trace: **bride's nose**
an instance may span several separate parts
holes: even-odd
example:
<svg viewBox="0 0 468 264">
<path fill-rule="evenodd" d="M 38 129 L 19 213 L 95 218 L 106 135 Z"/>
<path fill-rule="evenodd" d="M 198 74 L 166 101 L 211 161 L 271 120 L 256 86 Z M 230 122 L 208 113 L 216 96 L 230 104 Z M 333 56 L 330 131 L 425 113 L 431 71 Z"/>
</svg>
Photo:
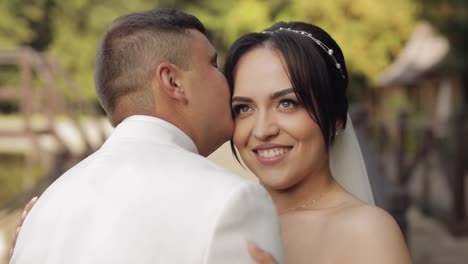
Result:
<svg viewBox="0 0 468 264">
<path fill-rule="evenodd" d="M 259 114 L 257 119 L 255 121 L 253 129 L 253 136 L 259 140 L 264 141 L 272 140 L 271 139 L 278 135 L 280 129 L 274 117 L 270 114 L 266 112 L 264 112 Z"/>
</svg>

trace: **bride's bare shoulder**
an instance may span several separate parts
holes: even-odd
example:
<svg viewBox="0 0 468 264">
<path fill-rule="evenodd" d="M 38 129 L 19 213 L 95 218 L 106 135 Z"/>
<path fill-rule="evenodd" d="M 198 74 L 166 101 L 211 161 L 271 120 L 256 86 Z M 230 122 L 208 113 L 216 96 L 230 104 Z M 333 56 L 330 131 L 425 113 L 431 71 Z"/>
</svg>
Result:
<svg viewBox="0 0 468 264">
<path fill-rule="evenodd" d="M 376 206 L 366 204 L 358 202 L 353 202 L 336 209 L 333 217 L 335 221 L 342 222 L 347 226 L 351 226 L 358 229 L 361 231 L 369 230 L 367 231 L 374 231 L 382 229 L 399 231 L 399 227 L 393 217 L 384 210 Z"/>
<path fill-rule="evenodd" d="M 340 245 L 340 249 L 336 252 L 342 252 L 339 257 L 348 263 L 411 263 L 409 253 L 401 231 L 398 225 L 391 215 L 379 207 L 359 203 L 355 203 L 348 206 L 345 206 L 335 212 L 331 220 L 334 226 L 332 235 L 339 237 Z M 351 259 L 356 261 L 349 262 Z"/>
</svg>

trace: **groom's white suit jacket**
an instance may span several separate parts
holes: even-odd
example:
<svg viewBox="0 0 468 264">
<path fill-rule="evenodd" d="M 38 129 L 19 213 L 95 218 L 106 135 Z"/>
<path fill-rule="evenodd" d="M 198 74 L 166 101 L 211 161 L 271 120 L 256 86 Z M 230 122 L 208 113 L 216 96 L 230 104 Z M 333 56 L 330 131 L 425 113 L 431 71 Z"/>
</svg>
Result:
<svg viewBox="0 0 468 264">
<path fill-rule="evenodd" d="M 14 253 L 10 263 L 15 264 L 98 264 L 191 263 L 252 263 L 247 251 L 246 241 L 251 240 L 283 262 L 278 220 L 274 206 L 266 191 L 260 186 L 236 176 L 199 155 L 193 141 L 179 129 L 163 120 L 146 116 L 132 116 L 123 121 L 99 150 L 64 174 L 46 190 L 28 216 L 21 230 Z"/>
</svg>

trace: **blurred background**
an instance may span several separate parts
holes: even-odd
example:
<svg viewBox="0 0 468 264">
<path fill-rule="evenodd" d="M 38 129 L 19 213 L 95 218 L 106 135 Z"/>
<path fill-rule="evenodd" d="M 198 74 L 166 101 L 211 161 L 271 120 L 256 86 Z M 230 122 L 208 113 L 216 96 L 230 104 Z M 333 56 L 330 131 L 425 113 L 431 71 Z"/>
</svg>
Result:
<svg viewBox="0 0 468 264">
<path fill-rule="evenodd" d="M 66 170 L 97 149 L 112 130 L 97 102 L 93 82 L 93 58 L 99 39 L 112 20 L 123 14 L 162 6 L 178 8 L 197 16 L 210 30 L 209 36 L 220 53 L 220 66 L 228 46 L 243 33 L 259 31 L 277 21 L 301 20 L 319 25 L 332 35 L 344 51 L 350 76 L 349 95 L 352 105 L 350 113 L 356 128 L 368 169 L 377 204 L 387 210 L 396 218 L 408 241 L 415 263 L 465 263 L 468 258 L 467 176 L 468 168 L 468 127 L 468 0 L 400 0 L 386 1 L 364 0 L 335 0 L 321 1 L 299 0 L 224 0 L 195 0 L 191 1 L 171 0 L 67 0 L 1 0 L 0 5 L 0 263 L 8 263 L 9 244 L 22 208 L 29 199 L 38 194 Z M 233 160 L 228 145 L 224 145 L 209 158 L 247 177 L 255 178 Z"/>
</svg>

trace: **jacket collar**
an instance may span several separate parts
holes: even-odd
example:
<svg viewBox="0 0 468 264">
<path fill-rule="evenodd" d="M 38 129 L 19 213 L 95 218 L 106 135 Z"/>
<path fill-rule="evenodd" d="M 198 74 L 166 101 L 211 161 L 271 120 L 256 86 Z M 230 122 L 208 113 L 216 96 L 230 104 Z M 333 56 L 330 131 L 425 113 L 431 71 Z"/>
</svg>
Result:
<svg viewBox="0 0 468 264">
<path fill-rule="evenodd" d="M 194 153 L 198 154 L 198 150 L 193 140 L 180 129 L 174 125 L 164 120 L 151 116 L 139 115 L 135 115 L 126 118 L 118 125 L 115 128 L 109 138 L 132 138 L 150 141 L 166 145 L 174 145 Z"/>
</svg>

